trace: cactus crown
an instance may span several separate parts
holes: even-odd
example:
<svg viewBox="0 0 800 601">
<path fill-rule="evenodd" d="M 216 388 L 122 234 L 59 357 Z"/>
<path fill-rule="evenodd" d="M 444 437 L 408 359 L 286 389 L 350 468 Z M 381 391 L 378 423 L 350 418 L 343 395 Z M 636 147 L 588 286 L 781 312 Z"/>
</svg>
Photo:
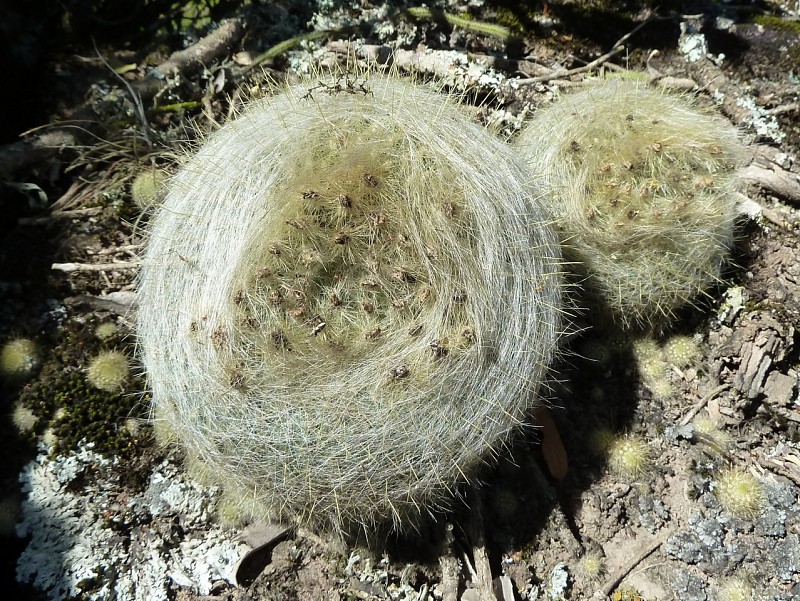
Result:
<svg viewBox="0 0 800 601">
<path fill-rule="evenodd" d="M 302 84 L 252 106 L 216 133 L 173 179 L 164 206 L 153 219 L 140 282 L 139 338 L 142 356 L 153 390 L 155 419 L 164 421 L 192 460 L 201 461 L 253 517 L 286 518 L 339 530 L 390 520 L 399 528 L 413 525 L 422 513 L 446 503 L 456 489 L 519 424 L 535 397 L 556 344 L 561 298 L 558 248 L 523 174 L 506 147 L 466 119 L 447 98 L 400 80 L 372 75 L 358 82 L 348 77 L 325 78 L 317 85 Z"/>
<path fill-rule="evenodd" d="M 732 241 L 735 215 L 733 170 L 743 156 L 732 126 L 692 106 L 683 98 L 644 88 L 629 80 L 610 80 L 568 97 L 539 112 L 518 141 L 518 147 L 530 166 L 545 169 L 552 207 L 565 242 L 565 252 L 578 262 L 590 296 L 606 305 L 615 319 L 624 326 L 661 330 L 675 310 L 693 299 L 717 279 Z"/>
</svg>

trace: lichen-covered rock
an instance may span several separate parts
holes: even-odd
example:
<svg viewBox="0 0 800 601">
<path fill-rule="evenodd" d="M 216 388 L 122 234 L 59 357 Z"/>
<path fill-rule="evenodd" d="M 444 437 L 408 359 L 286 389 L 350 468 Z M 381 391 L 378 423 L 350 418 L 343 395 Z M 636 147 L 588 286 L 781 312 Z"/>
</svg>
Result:
<svg viewBox="0 0 800 601">
<path fill-rule="evenodd" d="M 399 528 L 415 523 L 421 515 L 448 502 L 459 483 L 470 478 L 522 421 L 535 400 L 556 344 L 561 303 L 560 250 L 527 177 L 506 146 L 464 117 L 452 101 L 426 88 L 392 78 L 343 76 L 299 85 L 249 107 L 241 116 L 214 133 L 172 180 L 163 207 L 153 220 L 140 282 L 138 327 L 142 358 L 152 387 L 157 432 L 185 448 L 190 463 L 223 487 L 248 516 L 295 520 L 337 530 L 391 520 Z"/>
<path fill-rule="evenodd" d="M 188 587 L 202 594 L 208 594 L 213 583 L 222 580 L 233 581 L 234 567 L 246 551 L 244 546 L 231 541 L 229 535 L 209 523 L 217 498 L 217 491 L 186 481 L 176 465 L 165 461 L 154 467 L 147 488 L 133 496 L 124 485 L 118 460 L 95 453 L 92 444 L 84 444 L 73 452 L 53 457 L 49 448 L 40 445 L 40 454 L 23 469 L 20 478 L 25 499 L 22 505 L 22 520 L 17 526 L 17 534 L 30 540 L 18 561 L 16 575 L 19 582 L 34 584 L 52 601 L 71 599 L 134 601 L 168 598 L 173 584 Z M 179 543 L 172 531 L 178 525 L 182 535 Z"/>
</svg>

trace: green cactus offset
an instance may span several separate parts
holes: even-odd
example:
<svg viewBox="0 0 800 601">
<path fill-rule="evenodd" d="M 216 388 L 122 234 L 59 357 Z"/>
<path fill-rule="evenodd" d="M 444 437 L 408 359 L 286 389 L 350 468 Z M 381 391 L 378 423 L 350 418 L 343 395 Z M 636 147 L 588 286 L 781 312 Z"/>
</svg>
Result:
<svg viewBox="0 0 800 601">
<path fill-rule="evenodd" d="M 138 332 L 141 354 L 153 393 L 156 430 L 184 447 L 189 463 L 199 463 L 226 491 L 226 513 L 231 513 L 231 501 L 252 518 L 292 520 L 339 532 L 383 522 L 402 528 L 413 526 L 428 512 L 445 504 L 522 422 L 539 390 L 557 343 L 561 308 L 560 249 L 522 169 L 507 147 L 462 115 L 454 102 L 430 89 L 401 80 L 373 75 L 363 79 L 342 75 L 294 86 L 247 108 L 243 114 L 213 134 L 171 181 L 163 207 L 153 218 L 140 281 Z"/>
<path fill-rule="evenodd" d="M 538 112 L 515 144 L 535 176 L 544 171 L 548 193 L 545 197 L 561 232 L 566 257 L 575 263 L 596 322 L 602 323 L 608 314 L 622 327 L 665 331 L 676 310 L 696 299 L 718 280 L 734 238 L 736 170 L 744 155 L 733 127 L 721 118 L 696 107 L 686 98 L 648 88 L 634 80 L 613 79 L 597 83 L 586 90 L 567 96 Z"/>
<path fill-rule="evenodd" d="M 129 377 L 129 361 L 125 354 L 117 351 L 104 351 L 95 356 L 89 364 L 86 370 L 88 382 L 95 387 L 106 392 L 116 392 L 122 390 Z"/>
<path fill-rule="evenodd" d="M 40 361 L 38 348 L 36 344 L 33 340 L 25 338 L 16 338 L 7 342 L 0 351 L 0 373 L 8 379 L 13 380 L 19 380 L 27 378 L 38 368 Z"/>
</svg>

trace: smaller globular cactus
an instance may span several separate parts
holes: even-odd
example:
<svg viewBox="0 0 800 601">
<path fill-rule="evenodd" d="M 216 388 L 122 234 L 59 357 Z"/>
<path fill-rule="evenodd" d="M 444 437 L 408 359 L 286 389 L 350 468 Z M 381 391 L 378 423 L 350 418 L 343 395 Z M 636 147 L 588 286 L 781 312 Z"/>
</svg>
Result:
<svg viewBox="0 0 800 601">
<path fill-rule="evenodd" d="M 750 601 L 755 598 L 754 589 L 748 577 L 739 575 L 735 575 L 724 580 L 720 584 L 717 596 L 718 601 Z"/>
<path fill-rule="evenodd" d="M 680 369 L 684 369 L 689 367 L 699 359 L 702 354 L 700 346 L 692 336 L 678 335 L 670 338 L 666 341 L 663 347 L 665 359 Z"/>
<path fill-rule="evenodd" d="M 18 433 L 22 435 L 26 435 L 33 431 L 37 422 L 37 418 L 31 409 L 20 403 L 16 403 L 12 411 L 11 420 Z"/>
<path fill-rule="evenodd" d="M 692 422 L 696 433 L 700 434 L 706 442 L 720 451 L 723 451 L 729 447 L 731 443 L 731 438 L 729 434 L 720 428 L 718 423 L 707 415 L 699 415 Z"/>
<path fill-rule="evenodd" d="M 635 477 L 644 473 L 650 462 L 650 450 L 646 441 L 638 435 L 626 435 L 615 437 L 611 442 L 608 449 L 608 464 L 612 471 L 621 476 Z"/>
<path fill-rule="evenodd" d="M 606 572 L 606 564 L 604 556 L 600 552 L 594 551 L 590 551 L 583 555 L 579 561 L 578 566 L 579 571 L 590 580 L 599 580 Z"/>
<path fill-rule="evenodd" d="M 651 89 L 630 80 L 609 80 L 567 97 L 538 112 L 516 143 L 534 176 L 543 174 L 549 192 L 545 197 L 560 230 L 567 258 L 574 261 L 592 306 L 595 321 L 602 322 L 607 314 L 622 327 L 664 331 L 677 310 L 692 302 L 718 280 L 734 238 L 736 180 L 734 174 L 743 154 L 732 125 L 680 97 Z"/>
<path fill-rule="evenodd" d="M 35 371 L 39 364 L 39 356 L 36 343 L 32 340 L 25 338 L 17 338 L 6 343 L 0 351 L 0 371 L 7 379 L 23 379 L 28 377 Z"/>
<path fill-rule="evenodd" d="M 110 340 L 114 338 L 118 335 L 119 331 L 115 323 L 109 322 L 105 322 L 98 325 L 95 329 L 95 335 L 98 339 L 102 341 L 106 341 Z"/>
<path fill-rule="evenodd" d="M 755 477 L 743 468 L 732 467 L 723 470 L 715 480 L 715 490 L 717 498 L 725 511 L 737 517 L 751 519 L 757 515 L 765 504 L 765 497 L 763 487 Z"/>
<path fill-rule="evenodd" d="M 91 361 L 87 369 L 87 379 L 94 387 L 107 392 L 118 392 L 124 387 L 129 375 L 129 362 L 127 357 L 123 353 L 116 351 L 107 351 L 99 354 Z"/>
<path fill-rule="evenodd" d="M 670 396 L 672 390 L 669 374 L 669 364 L 666 360 L 664 351 L 657 341 L 651 338 L 642 338 L 634 342 L 633 349 L 639 375 L 643 383 L 656 395 L 662 397 Z"/>
<path fill-rule="evenodd" d="M 167 178 L 166 174 L 163 170 L 153 169 L 148 169 L 139 173 L 134 179 L 131 185 L 131 197 L 135 205 L 140 209 L 146 209 L 154 204 L 162 201 L 165 194 L 165 182 Z"/>
</svg>

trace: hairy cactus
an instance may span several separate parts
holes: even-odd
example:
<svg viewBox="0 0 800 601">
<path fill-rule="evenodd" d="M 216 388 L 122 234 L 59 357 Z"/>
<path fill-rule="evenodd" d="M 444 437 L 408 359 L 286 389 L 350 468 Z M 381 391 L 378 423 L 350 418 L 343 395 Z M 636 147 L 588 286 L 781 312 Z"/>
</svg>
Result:
<svg viewBox="0 0 800 601">
<path fill-rule="evenodd" d="M 723 509 L 736 517 L 752 519 L 762 510 L 766 502 L 766 498 L 762 484 L 749 472 L 740 467 L 730 467 L 721 471 L 715 481 L 715 493 Z"/>
<path fill-rule="evenodd" d="M 613 319 L 623 327 L 663 330 L 676 310 L 692 301 L 718 279 L 733 240 L 735 213 L 735 168 L 743 155 L 733 128 L 722 119 L 696 109 L 684 98 L 645 88 L 630 80 L 609 80 L 560 100 L 537 113 L 517 142 L 517 148 L 537 175 L 544 168 L 549 203 L 561 232 L 565 255 L 575 263 L 593 307 L 605 306 Z"/>
<path fill-rule="evenodd" d="M 0 374 L 9 379 L 24 379 L 31 375 L 40 364 L 39 355 L 36 343 L 32 340 L 24 338 L 16 338 L 6 343 L 0 350 Z"/>
<path fill-rule="evenodd" d="M 140 281 L 138 326 L 141 354 L 152 388 L 156 423 L 186 450 L 189 463 L 200 463 L 252 517 L 293 520 L 339 531 L 386 521 L 399 528 L 412 525 L 427 511 L 442 506 L 519 424 L 534 401 L 556 343 L 561 299 L 558 244 L 508 148 L 462 116 L 451 100 L 401 80 L 373 76 L 362 80 L 344 76 L 296 86 L 251 106 L 241 116 L 215 132 L 172 180 L 163 207 L 153 218 Z"/>
<path fill-rule="evenodd" d="M 100 353 L 93 358 L 86 370 L 87 375 L 87 379 L 91 385 L 101 390 L 108 392 L 117 392 L 123 389 L 129 375 L 129 363 L 127 358 L 123 353 L 116 351 L 106 351 Z"/>
<path fill-rule="evenodd" d="M 152 205 L 163 200 L 164 192 L 164 184 L 167 176 L 164 171 L 151 168 L 140 172 L 133 180 L 131 187 L 131 197 L 135 205 L 140 209 L 146 209 Z"/>
</svg>

